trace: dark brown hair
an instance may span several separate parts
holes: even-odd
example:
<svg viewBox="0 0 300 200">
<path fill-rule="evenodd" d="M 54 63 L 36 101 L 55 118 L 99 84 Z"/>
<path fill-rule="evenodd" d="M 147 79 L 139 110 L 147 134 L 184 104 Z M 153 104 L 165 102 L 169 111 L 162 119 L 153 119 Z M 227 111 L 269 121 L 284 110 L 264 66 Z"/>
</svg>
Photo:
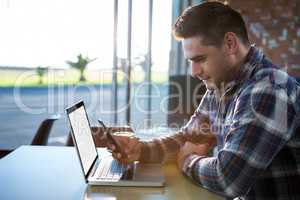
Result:
<svg viewBox="0 0 300 200">
<path fill-rule="evenodd" d="M 186 9 L 177 20 L 173 28 L 173 34 L 175 38 L 179 40 L 195 36 L 201 36 L 203 39 L 203 44 L 208 45 L 221 46 L 224 38 L 225 33 L 230 32 L 235 33 L 240 40 L 246 45 L 249 45 L 249 41 L 246 27 L 243 19 L 239 12 L 236 11 L 227 5 L 219 2 L 207 2 Z"/>
</svg>

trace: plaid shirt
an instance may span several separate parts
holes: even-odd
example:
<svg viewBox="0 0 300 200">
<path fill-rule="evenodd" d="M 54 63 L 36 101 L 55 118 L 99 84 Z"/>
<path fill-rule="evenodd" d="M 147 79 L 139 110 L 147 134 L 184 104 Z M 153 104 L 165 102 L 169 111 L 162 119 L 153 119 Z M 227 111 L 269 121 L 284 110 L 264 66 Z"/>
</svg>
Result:
<svg viewBox="0 0 300 200">
<path fill-rule="evenodd" d="M 172 136 L 155 140 L 151 142 L 145 142 L 142 148 L 141 161 L 146 162 L 165 162 L 175 158 L 180 148 L 186 141 L 205 142 L 204 134 L 210 132 L 216 136 L 217 144 L 214 156 L 200 156 L 192 153 L 186 158 L 182 169 L 184 173 L 198 184 L 209 190 L 228 198 L 273 200 L 278 199 L 300 199 L 299 187 L 300 183 L 300 86 L 296 81 L 271 63 L 260 50 L 252 46 L 247 56 L 246 63 L 242 66 L 238 77 L 224 87 L 224 91 L 221 96 L 217 90 L 207 90 L 200 104 L 188 123 L 180 132 Z"/>
</svg>

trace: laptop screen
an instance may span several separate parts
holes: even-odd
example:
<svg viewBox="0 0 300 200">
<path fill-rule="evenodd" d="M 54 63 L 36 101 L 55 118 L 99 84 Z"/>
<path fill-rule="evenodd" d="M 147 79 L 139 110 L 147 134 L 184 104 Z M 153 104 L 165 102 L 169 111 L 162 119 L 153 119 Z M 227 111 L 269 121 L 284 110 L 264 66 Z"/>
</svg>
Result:
<svg viewBox="0 0 300 200">
<path fill-rule="evenodd" d="M 88 173 L 90 168 L 94 161 L 97 156 L 97 150 L 96 150 L 91 131 L 90 127 L 85 108 L 83 102 L 80 102 L 70 108 L 67 109 L 67 111 L 73 134 L 74 142 L 76 143 L 81 162 L 84 171 L 85 177 Z"/>
</svg>

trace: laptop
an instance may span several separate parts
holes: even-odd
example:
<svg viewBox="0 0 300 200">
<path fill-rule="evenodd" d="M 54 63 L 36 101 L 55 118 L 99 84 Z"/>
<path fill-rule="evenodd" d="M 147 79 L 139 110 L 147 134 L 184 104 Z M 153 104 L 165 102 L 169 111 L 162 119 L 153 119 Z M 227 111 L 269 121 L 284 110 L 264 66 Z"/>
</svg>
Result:
<svg viewBox="0 0 300 200">
<path fill-rule="evenodd" d="M 90 185 L 98 185 L 121 186 L 154 187 L 163 187 L 165 181 L 161 164 L 143 164 L 136 162 L 130 165 L 123 165 L 113 158 L 110 152 L 105 148 L 96 148 L 90 127 L 90 125 L 83 100 L 81 101 L 66 109 L 67 115 L 70 123 L 71 133 L 77 152 L 77 153 L 85 180 Z"/>
</svg>

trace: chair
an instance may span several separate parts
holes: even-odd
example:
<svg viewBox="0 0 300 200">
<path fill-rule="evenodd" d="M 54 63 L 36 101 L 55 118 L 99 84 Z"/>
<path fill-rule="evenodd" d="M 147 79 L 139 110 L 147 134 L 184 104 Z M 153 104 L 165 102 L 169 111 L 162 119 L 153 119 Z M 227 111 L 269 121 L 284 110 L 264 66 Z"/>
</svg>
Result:
<svg viewBox="0 0 300 200">
<path fill-rule="evenodd" d="M 67 142 L 66 140 L 65 146 L 74 146 L 73 137 L 72 139 L 71 133 L 68 133 Z"/>
<path fill-rule="evenodd" d="M 0 159 L 5 156 L 12 152 L 14 150 L 0 149 Z"/>
<path fill-rule="evenodd" d="M 188 75 L 174 75 L 169 77 L 169 96 L 173 98 L 168 98 L 168 110 L 167 123 L 169 127 L 180 127 L 186 124 L 186 123 L 190 118 L 194 112 L 200 102 L 202 97 L 206 93 L 206 88 L 204 84 L 199 80 Z"/>
<path fill-rule="evenodd" d="M 50 132 L 53 125 L 54 121 L 60 118 L 60 115 L 58 114 L 54 115 L 52 115 L 52 116 L 44 120 L 40 125 L 31 143 L 31 145 L 47 145 Z"/>
</svg>

